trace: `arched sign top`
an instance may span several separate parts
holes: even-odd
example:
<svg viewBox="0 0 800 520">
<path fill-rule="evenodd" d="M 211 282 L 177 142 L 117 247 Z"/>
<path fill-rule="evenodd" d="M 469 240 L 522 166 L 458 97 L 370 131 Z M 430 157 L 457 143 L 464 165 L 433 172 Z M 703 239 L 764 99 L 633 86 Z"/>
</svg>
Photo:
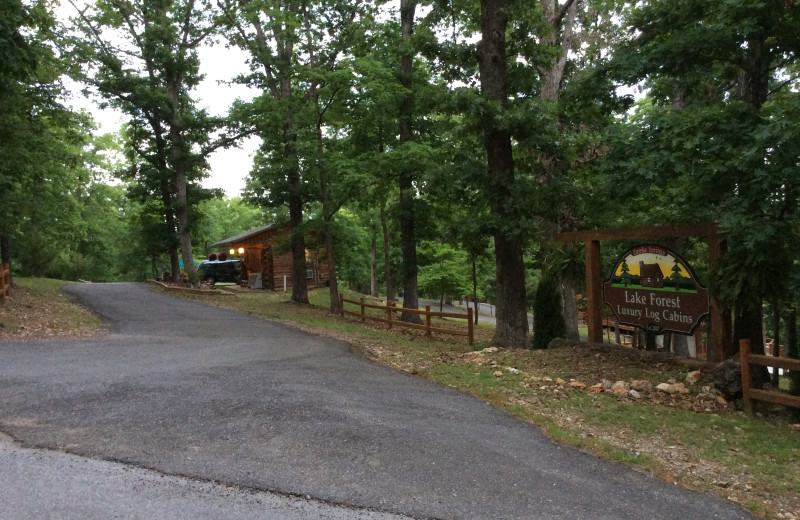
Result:
<svg viewBox="0 0 800 520">
<path fill-rule="evenodd" d="M 653 332 L 671 331 L 685 334 L 691 334 L 703 317 L 709 313 L 709 292 L 698 282 L 690 265 L 669 249 L 654 245 L 640 245 L 630 249 L 621 256 L 609 278 L 603 285 L 603 300 L 621 323 L 640 327 Z"/>
</svg>

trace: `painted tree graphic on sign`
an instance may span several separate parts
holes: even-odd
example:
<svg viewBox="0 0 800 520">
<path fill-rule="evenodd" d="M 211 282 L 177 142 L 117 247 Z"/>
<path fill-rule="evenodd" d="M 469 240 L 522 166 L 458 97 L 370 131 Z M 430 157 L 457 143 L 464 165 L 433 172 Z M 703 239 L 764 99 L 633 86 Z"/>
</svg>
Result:
<svg viewBox="0 0 800 520">
<path fill-rule="evenodd" d="M 675 263 L 671 270 L 673 274 L 669 278 L 675 283 L 675 290 L 678 291 L 680 290 L 680 285 L 682 281 L 683 277 L 681 273 L 681 268 L 679 264 L 677 259 L 675 259 Z"/>
<path fill-rule="evenodd" d="M 629 267 L 624 259 L 621 266 L 621 280 L 626 288 L 632 281 L 632 277 L 629 273 Z"/>
</svg>

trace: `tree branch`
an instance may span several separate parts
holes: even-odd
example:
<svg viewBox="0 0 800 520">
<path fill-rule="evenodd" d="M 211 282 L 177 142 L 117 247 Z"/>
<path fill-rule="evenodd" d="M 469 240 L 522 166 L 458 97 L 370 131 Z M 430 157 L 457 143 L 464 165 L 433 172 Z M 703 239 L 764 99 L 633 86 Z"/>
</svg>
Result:
<svg viewBox="0 0 800 520">
<path fill-rule="evenodd" d="M 551 25 L 553 26 L 554 30 L 557 30 L 570 7 L 574 2 L 580 0 L 566 0 L 565 4 L 561 7 L 559 11 L 551 21 Z"/>
</svg>

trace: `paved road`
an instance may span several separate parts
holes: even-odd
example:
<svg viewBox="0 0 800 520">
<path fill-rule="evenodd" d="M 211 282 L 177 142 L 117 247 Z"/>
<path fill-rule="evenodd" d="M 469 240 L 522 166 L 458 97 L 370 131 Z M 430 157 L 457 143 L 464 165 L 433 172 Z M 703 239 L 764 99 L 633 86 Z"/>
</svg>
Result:
<svg viewBox="0 0 800 520">
<path fill-rule="evenodd" d="M 479 318 L 479 322 L 496 324 L 496 317 L 494 313 L 496 309 L 494 305 L 483 303 L 479 303 L 479 310 L 480 314 Z M 441 307 L 444 312 L 457 312 L 464 313 L 466 307 L 474 307 L 474 302 L 464 302 L 464 306 L 457 307 L 445 304 Z M 432 311 L 440 311 L 440 302 L 438 301 L 423 299 L 419 299 L 418 302 L 423 309 L 426 304 L 431 306 Z M 529 325 L 529 330 L 533 330 L 533 318 L 530 314 L 528 317 Z M 397 301 L 402 301 L 401 296 Z"/>
<path fill-rule="evenodd" d="M 350 352 L 346 345 L 229 311 L 169 297 L 137 284 L 86 284 L 68 289 L 108 319 L 112 333 L 104 338 L 80 342 L 0 343 L 0 429 L 28 447 L 63 450 L 77 455 L 134 465 L 163 473 L 318 499 L 327 502 L 422 517 L 449 519 L 590 519 L 693 518 L 716 519 L 751 518 L 733 504 L 671 486 L 637 472 L 550 442 L 535 428 L 464 394 L 382 367 Z"/>
<path fill-rule="evenodd" d="M 0 473 L 2 480 L 0 487 L 0 519 L 104 520 L 112 518 L 175 520 L 191 520 L 217 518 L 234 520 L 412 520 L 408 517 L 339 506 L 300 497 L 284 496 L 273 493 L 239 488 L 217 483 L 164 475 L 157 472 L 118 463 L 87 458 L 56 451 L 21 448 L 0 439 Z"/>
</svg>

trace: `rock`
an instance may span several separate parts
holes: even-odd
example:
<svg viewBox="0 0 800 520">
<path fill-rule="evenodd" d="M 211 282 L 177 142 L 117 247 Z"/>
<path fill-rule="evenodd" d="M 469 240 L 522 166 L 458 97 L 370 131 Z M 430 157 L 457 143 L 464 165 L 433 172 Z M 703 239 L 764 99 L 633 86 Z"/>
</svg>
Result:
<svg viewBox="0 0 800 520">
<path fill-rule="evenodd" d="M 794 424 L 790 426 L 796 431 L 800 432 L 800 424 Z"/>
<path fill-rule="evenodd" d="M 590 393 L 594 394 L 598 394 L 603 392 L 604 391 L 604 387 L 603 383 L 597 383 L 599 384 L 592 385 L 589 389 Z"/>
<path fill-rule="evenodd" d="M 469 352 L 464 354 L 463 355 L 462 353 L 461 358 L 469 362 L 481 362 L 481 361 L 484 356 L 485 355 L 481 352 Z"/>
<path fill-rule="evenodd" d="M 697 399 L 700 401 L 714 401 L 716 397 L 715 395 L 709 392 L 705 391 L 703 392 L 702 392 L 697 395 Z"/>
<path fill-rule="evenodd" d="M 616 393 L 617 390 L 624 390 L 624 393 L 627 393 L 628 390 L 630 390 L 630 386 L 627 382 L 623 381 L 618 381 L 612 384 L 610 389 Z"/>
<path fill-rule="evenodd" d="M 628 393 L 629 395 L 635 399 L 639 399 L 641 398 L 641 394 L 636 390 L 635 389 L 631 389 Z"/>
<path fill-rule="evenodd" d="M 654 387 L 650 381 L 642 380 L 632 380 L 630 384 L 630 388 L 639 392 L 650 391 Z"/>
<path fill-rule="evenodd" d="M 548 377 L 544 377 L 543 376 L 542 381 L 547 382 L 551 382 L 553 381 L 552 378 Z"/>
<path fill-rule="evenodd" d="M 728 402 L 724 397 L 720 396 L 716 396 L 716 402 L 721 405 L 723 406 L 727 406 L 728 404 Z"/>
<path fill-rule="evenodd" d="M 583 383 L 578 381 L 572 381 L 571 383 L 570 381 L 570 386 L 576 389 L 577 389 L 581 390 L 586 388 L 586 384 Z"/>
<path fill-rule="evenodd" d="M 728 401 L 734 400 L 742 396 L 741 365 L 737 362 L 730 359 L 718 364 L 712 369 L 711 374 L 716 387 Z"/>
<path fill-rule="evenodd" d="M 556 379 L 556 384 L 560 386 L 562 386 L 566 383 L 565 382 L 563 379 L 559 378 Z"/>
<path fill-rule="evenodd" d="M 674 384 L 666 383 L 661 383 L 655 388 L 658 390 L 670 394 L 688 394 L 689 390 L 685 386 L 683 383 L 672 383 Z"/>
<path fill-rule="evenodd" d="M 503 376 L 503 372 L 499 370 L 493 373 L 494 376 L 499 377 Z"/>
<path fill-rule="evenodd" d="M 512 367 L 507 367 L 507 371 L 514 374 L 520 374 L 521 372 L 520 370 Z"/>
<path fill-rule="evenodd" d="M 672 378 L 668 379 L 667 383 L 670 384 L 674 384 L 678 381 L 675 380 L 677 379 Z"/>
<path fill-rule="evenodd" d="M 481 351 L 484 353 L 495 353 L 499 351 L 498 347 L 488 347 L 484 349 Z"/>
<path fill-rule="evenodd" d="M 701 378 L 701 372 L 699 371 L 692 371 L 687 374 L 686 381 L 691 384 L 693 384 L 699 382 Z"/>
<path fill-rule="evenodd" d="M 612 385 L 611 381 L 604 379 L 602 381 L 603 386 L 605 390 L 610 390 Z"/>
</svg>

